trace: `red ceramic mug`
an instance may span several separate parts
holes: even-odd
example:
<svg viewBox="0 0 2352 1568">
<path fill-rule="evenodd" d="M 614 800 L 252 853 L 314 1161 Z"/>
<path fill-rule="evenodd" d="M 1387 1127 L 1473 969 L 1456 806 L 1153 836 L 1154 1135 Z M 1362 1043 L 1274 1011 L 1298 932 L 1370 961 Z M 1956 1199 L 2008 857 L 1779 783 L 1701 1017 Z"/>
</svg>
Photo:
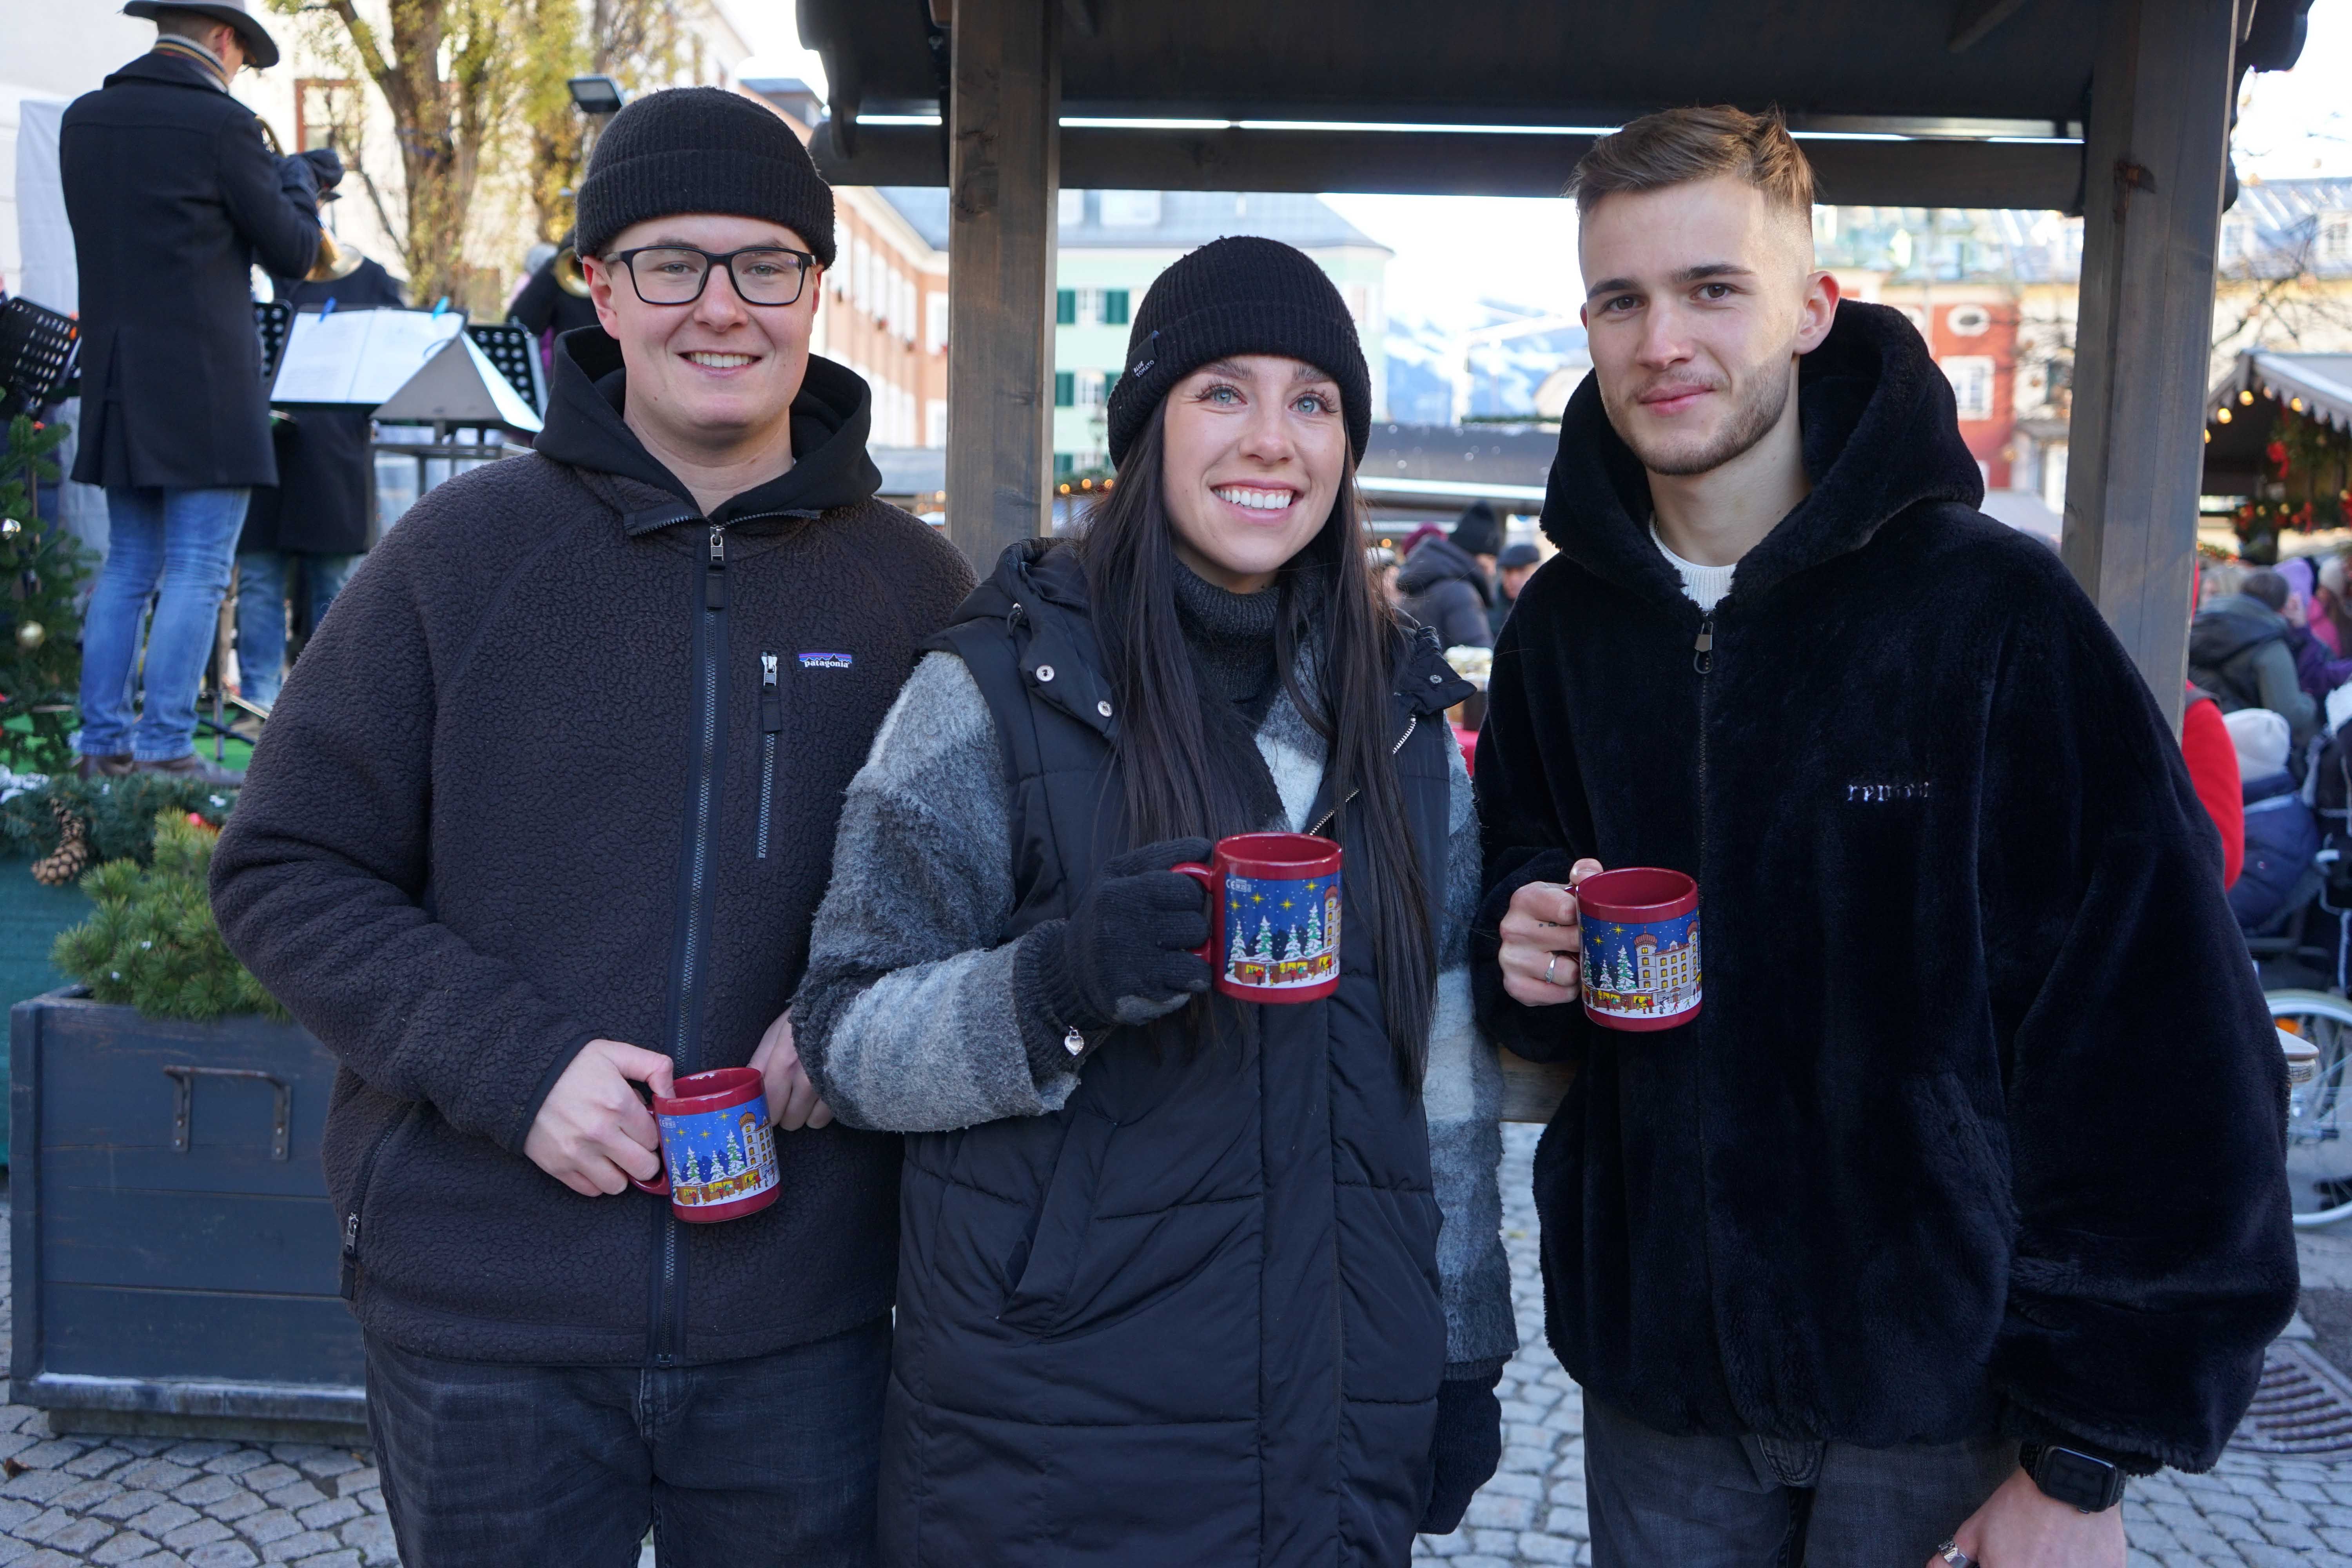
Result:
<svg viewBox="0 0 2352 1568">
<path fill-rule="evenodd" d="M 761 1074 L 748 1067 L 715 1069 L 677 1079 L 670 1097 L 654 1096 L 651 1106 L 660 1127 L 664 1169 L 654 1182 L 631 1180 L 642 1191 L 668 1197 L 677 1219 L 696 1223 L 714 1223 L 753 1214 L 772 1204 L 780 1194 L 777 1161 Z"/>
<path fill-rule="evenodd" d="M 1656 868 L 1632 868 L 1600 872 L 1575 887 L 1581 942 L 1580 991 L 1587 1014 L 1597 1024 L 1612 1029 L 1643 1032 L 1675 1027 L 1696 1019 L 1702 1002 L 1697 884 L 1685 873 Z"/>
<path fill-rule="evenodd" d="M 1257 833 L 1228 837 L 1216 844 L 1210 865 L 1181 864 L 1171 869 L 1195 879 L 1210 895 L 1211 941 L 1198 954 L 1213 967 L 1217 990 L 1236 999 L 1272 1004 L 1303 1003 L 1329 996 L 1338 988 L 1341 917 L 1341 847 L 1331 840 L 1301 833 Z"/>
</svg>

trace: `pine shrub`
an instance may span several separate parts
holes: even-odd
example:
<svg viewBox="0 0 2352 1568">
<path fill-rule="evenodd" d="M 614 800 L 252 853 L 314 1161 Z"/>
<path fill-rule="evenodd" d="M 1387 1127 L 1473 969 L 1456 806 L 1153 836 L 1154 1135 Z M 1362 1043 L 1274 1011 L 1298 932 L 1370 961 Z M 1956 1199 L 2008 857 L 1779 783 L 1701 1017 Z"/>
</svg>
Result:
<svg viewBox="0 0 2352 1568">
<path fill-rule="evenodd" d="M 151 864 L 130 858 L 113 858 L 88 874 L 80 884 L 97 906 L 90 919 L 58 936 L 51 957 L 60 970 L 86 986 L 99 1002 L 127 1004 L 152 1016 L 211 1021 L 234 1014 L 257 1012 L 282 1020 L 289 1015 L 226 947 L 210 907 L 206 879 L 218 829 L 186 812 L 158 811 L 152 823 Z"/>
</svg>

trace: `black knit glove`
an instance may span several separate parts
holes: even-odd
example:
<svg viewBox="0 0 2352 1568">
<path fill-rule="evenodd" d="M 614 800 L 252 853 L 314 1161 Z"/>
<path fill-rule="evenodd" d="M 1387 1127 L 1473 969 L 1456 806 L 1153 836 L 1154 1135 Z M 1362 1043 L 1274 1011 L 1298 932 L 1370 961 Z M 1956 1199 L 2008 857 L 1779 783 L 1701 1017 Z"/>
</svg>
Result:
<svg viewBox="0 0 2352 1568">
<path fill-rule="evenodd" d="M 1449 1534 L 1457 1529 L 1475 1493 L 1496 1471 L 1501 1455 L 1501 1410 L 1495 1391 L 1501 1374 L 1499 1367 L 1490 1375 L 1445 1380 L 1441 1384 L 1436 1427 L 1432 1452 L 1433 1475 L 1431 1493 L 1418 1531 L 1426 1534 Z"/>
<path fill-rule="evenodd" d="M 298 198 L 308 205 L 316 205 L 321 186 L 319 165 L 301 153 L 285 155 L 278 160 L 278 176 L 281 190 L 289 196 Z"/>
<path fill-rule="evenodd" d="M 1128 852 L 1108 861 L 1067 919 L 1040 923 L 1023 937 L 1016 961 L 1016 986 L 1022 1005 L 1024 1042 L 1039 1081 L 1053 1073 L 1067 1073 L 1076 1055 L 1065 1045 L 1071 1029 L 1089 1034 L 1118 1025 L 1141 1025 L 1173 1011 L 1211 984 L 1211 969 L 1193 951 L 1208 941 L 1209 922 L 1205 895 L 1198 883 L 1167 868 L 1181 862 L 1205 862 L 1213 847 L 1203 837 L 1164 841 Z"/>
</svg>

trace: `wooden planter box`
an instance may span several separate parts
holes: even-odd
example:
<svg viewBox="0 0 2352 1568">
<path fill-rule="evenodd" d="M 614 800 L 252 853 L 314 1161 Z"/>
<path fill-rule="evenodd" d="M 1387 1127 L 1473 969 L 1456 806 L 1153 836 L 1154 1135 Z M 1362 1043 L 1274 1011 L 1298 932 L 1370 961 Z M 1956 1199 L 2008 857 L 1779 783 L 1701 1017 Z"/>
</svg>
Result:
<svg viewBox="0 0 2352 1568">
<path fill-rule="evenodd" d="M 304 1029 L 248 1016 L 206 1025 L 153 1018 L 60 990 L 16 1005 L 11 1015 L 13 1400 L 47 1410 L 57 1429 L 196 1431 L 227 1418 L 257 1436 L 352 1431 L 365 1419 L 361 1333 L 338 1294 L 339 1236 L 320 1163 L 320 1145 L 336 1062 Z"/>
</svg>

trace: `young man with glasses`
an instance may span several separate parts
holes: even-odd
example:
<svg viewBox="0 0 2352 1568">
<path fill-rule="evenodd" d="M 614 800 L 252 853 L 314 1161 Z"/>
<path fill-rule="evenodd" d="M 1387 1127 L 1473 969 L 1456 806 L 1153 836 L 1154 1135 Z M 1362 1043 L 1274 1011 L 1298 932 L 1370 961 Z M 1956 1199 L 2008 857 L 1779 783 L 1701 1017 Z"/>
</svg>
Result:
<svg viewBox="0 0 2352 1568">
<path fill-rule="evenodd" d="M 551 409 L 535 453 L 467 473 L 424 497 L 354 576 L 286 685 L 215 864 L 215 904 L 231 945 L 344 1064 L 325 1137 L 349 1295 L 365 1332 L 372 1434 L 404 1560 L 450 1565 L 628 1562 L 650 1521 L 665 1563 L 866 1563 L 873 1558 L 874 1492 L 896 1250 L 898 1141 L 835 1125 L 802 1073 L 784 1016 L 826 879 L 839 802 L 919 647 L 971 586 L 962 561 L 922 523 L 875 500 L 866 384 L 808 349 L 834 239 L 831 194 L 782 121 L 747 98 L 691 88 L 641 98 L 604 132 L 578 196 L 580 243 L 603 327 L 561 340 Z M 750 1064 L 764 1073 L 783 1197 L 753 1215 L 696 1226 L 628 1184 L 660 1173 L 655 1121 L 639 1098 L 694 1071 Z"/>
</svg>

